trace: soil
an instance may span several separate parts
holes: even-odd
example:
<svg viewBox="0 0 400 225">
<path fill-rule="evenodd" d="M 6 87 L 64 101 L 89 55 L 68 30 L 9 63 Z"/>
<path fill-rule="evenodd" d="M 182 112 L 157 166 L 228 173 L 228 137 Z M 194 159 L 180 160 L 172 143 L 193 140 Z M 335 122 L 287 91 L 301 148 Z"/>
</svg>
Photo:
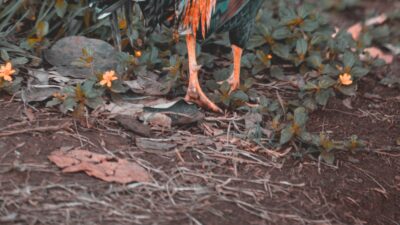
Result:
<svg viewBox="0 0 400 225">
<path fill-rule="evenodd" d="M 300 159 L 292 157 L 295 149 L 279 150 L 249 151 L 252 142 L 227 134 L 228 122 L 216 121 L 216 114 L 207 114 L 203 122 L 190 126 L 176 126 L 169 130 L 153 129 L 151 139 L 142 138 L 124 129 L 116 122 L 103 117 L 95 118 L 82 124 L 56 111 L 25 105 L 17 99 L 0 94 L 0 224 L 171 224 L 250 224 L 254 225 L 275 224 L 313 224 L 400 225 L 400 90 L 392 88 L 378 84 L 382 74 L 388 72 L 399 74 L 400 62 L 398 57 L 393 65 L 366 77 L 360 82 L 358 96 L 349 99 L 339 96 L 333 98 L 325 108 L 311 114 L 307 129 L 313 133 L 327 132 L 335 139 L 342 139 L 354 135 L 366 141 L 366 146 L 357 152 L 337 152 L 334 165 L 328 165 L 310 155 L 303 155 Z M 100 153 L 111 154 L 137 162 L 147 169 L 152 175 L 153 182 L 146 184 L 136 184 L 122 185 L 104 182 L 81 173 L 65 174 L 46 158 L 53 150 L 78 148 Z M 138 140 L 144 140 L 177 144 L 174 148 L 147 149 L 138 146 Z M 208 129 L 224 130 L 224 135 L 210 135 Z"/>
<path fill-rule="evenodd" d="M 300 160 L 287 156 L 277 158 L 261 152 L 251 153 L 258 160 L 252 160 L 243 150 L 247 142 L 243 140 L 219 144 L 222 138 L 205 135 L 200 125 L 187 127 L 177 127 L 169 131 L 153 131 L 154 137 L 173 140 L 179 146 L 172 150 L 159 150 L 139 149 L 135 143 L 138 137 L 124 130 L 113 121 L 98 119 L 92 121 L 93 127 L 86 128 L 73 121 L 70 117 L 63 117 L 57 112 L 32 108 L 5 96 L 0 97 L 0 190 L 0 221 L 5 224 L 299 224 L 400 224 L 400 148 L 397 142 L 400 135 L 400 93 L 398 89 L 393 89 L 380 85 L 377 78 L 368 75 L 361 83 L 359 95 L 345 105 L 340 97 L 332 99 L 326 108 L 311 114 L 308 129 L 313 132 L 325 131 L 337 139 L 356 135 L 367 142 L 366 148 L 353 153 L 343 151 L 338 154 L 334 165 L 327 165 L 307 154 Z M 144 186 L 108 184 L 82 174 L 64 174 L 54 165 L 46 158 L 53 150 L 74 148 L 78 147 L 101 153 L 110 153 L 139 162 L 152 170 L 154 185 Z M 69 127 L 42 132 L 31 130 L 39 127 L 46 128 L 59 126 L 69 122 Z M 13 135 L 3 136 L 9 130 L 17 132 Z"/>
</svg>

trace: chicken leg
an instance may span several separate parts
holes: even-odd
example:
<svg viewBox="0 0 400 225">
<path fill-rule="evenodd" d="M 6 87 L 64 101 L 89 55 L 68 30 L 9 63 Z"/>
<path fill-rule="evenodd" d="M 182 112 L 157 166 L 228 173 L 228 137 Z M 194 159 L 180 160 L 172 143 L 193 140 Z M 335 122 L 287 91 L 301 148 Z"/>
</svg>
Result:
<svg viewBox="0 0 400 225">
<path fill-rule="evenodd" d="M 186 35 L 186 42 L 188 51 L 189 69 L 189 83 L 185 100 L 192 102 L 198 105 L 203 108 L 209 109 L 215 112 L 222 113 L 222 110 L 213 102 L 207 97 L 201 88 L 198 78 L 198 72 L 201 67 L 197 65 L 196 54 L 196 38 L 191 34 Z"/>
<path fill-rule="evenodd" d="M 232 74 L 227 80 L 231 87 L 230 92 L 232 92 L 238 89 L 240 85 L 240 75 L 241 63 L 241 59 L 243 51 L 243 49 L 235 45 L 232 45 L 233 61 L 233 70 Z"/>
</svg>

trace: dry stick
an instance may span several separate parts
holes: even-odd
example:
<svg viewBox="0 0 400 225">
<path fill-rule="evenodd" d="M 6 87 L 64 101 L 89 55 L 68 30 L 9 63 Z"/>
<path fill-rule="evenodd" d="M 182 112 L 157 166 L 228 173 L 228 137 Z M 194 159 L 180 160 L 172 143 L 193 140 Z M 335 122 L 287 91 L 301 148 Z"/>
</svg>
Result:
<svg viewBox="0 0 400 225">
<path fill-rule="evenodd" d="M 2 130 L 4 130 L 12 128 L 19 126 L 26 125 L 26 124 L 30 124 L 30 122 L 28 121 L 22 121 L 24 122 L 20 122 L 14 123 L 2 128 L 0 128 L 0 132 Z"/>
<path fill-rule="evenodd" d="M 43 132 L 56 131 L 69 128 L 71 124 L 69 123 L 71 122 L 66 122 L 66 123 L 56 126 L 52 126 L 38 127 L 25 129 L 13 131 L 9 131 L 3 132 L 0 133 L 0 137 L 13 136 L 11 135 L 22 134 L 32 132 Z"/>
</svg>

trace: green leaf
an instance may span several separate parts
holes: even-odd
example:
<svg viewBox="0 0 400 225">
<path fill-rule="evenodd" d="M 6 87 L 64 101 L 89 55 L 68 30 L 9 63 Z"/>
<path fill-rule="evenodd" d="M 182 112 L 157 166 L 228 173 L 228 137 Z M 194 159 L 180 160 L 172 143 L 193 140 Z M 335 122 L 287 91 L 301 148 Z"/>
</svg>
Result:
<svg viewBox="0 0 400 225">
<path fill-rule="evenodd" d="M 13 58 L 11 61 L 12 64 L 15 65 L 24 65 L 28 63 L 29 63 L 29 59 L 25 57 L 16 57 L 18 58 Z"/>
<path fill-rule="evenodd" d="M 287 143 L 294 137 L 294 133 L 291 125 L 290 125 L 286 127 L 281 131 L 280 138 L 280 144 L 282 145 Z"/>
<path fill-rule="evenodd" d="M 307 52 L 308 48 L 308 44 L 306 40 L 302 39 L 298 39 L 296 43 L 296 51 L 298 55 L 302 55 L 303 57 Z"/>
<path fill-rule="evenodd" d="M 318 30 L 319 25 L 318 21 L 310 20 L 311 19 L 307 19 L 303 22 L 302 26 L 303 30 L 307 32 L 312 32 L 316 30 L 317 28 Z"/>
<path fill-rule="evenodd" d="M 224 81 L 221 86 L 220 89 L 220 90 L 223 95 L 227 95 L 230 91 L 231 87 L 229 83 L 225 81 Z"/>
<path fill-rule="evenodd" d="M 228 77 L 229 79 L 230 74 L 232 70 L 229 68 L 221 68 L 223 69 L 218 69 L 213 72 L 213 76 L 216 81 L 225 81 Z"/>
<path fill-rule="evenodd" d="M 270 70 L 270 72 L 271 76 L 277 79 L 281 80 L 285 80 L 284 74 L 284 70 L 281 67 L 277 66 L 272 66 Z"/>
<path fill-rule="evenodd" d="M 343 55 L 343 62 L 345 67 L 352 68 L 354 65 L 356 61 L 356 59 L 353 53 L 352 53 L 348 51 Z"/>
<path fill-rule="evenodd" d="M 279 16 L 281 17 L 283 21 L 289 21 L 295 19 L 297 16 L 295 11 L 291 8 L 286 7 L 282 5 L 279 9 Z"/>
<path fill-rule="evenodd" d="M 101 96 L 98 96 L 98 97 L 87 99 L 87 102 L 86 100 L 85 105 L 92 109 L 94 109 L 98 107 L 99 105 L 103 104 L 103 100 Z"/>
<path fill-rule="evenodd" d="M 312 82 L 308 81 L 303 87 L 302 85 L 302 90 L 309 91 L 317 90 L 318 88 L 318 86 Z"/>
<path fill-rule="evenodd" d="M 289 59 L 290 53 L 290 49 L 288 45 L 278 44 L 276 44 L 272 46 L 272 50 L 274 54 L 284 59 Z"/>
<path fill-rule="evenodd" d="M 86 80 L 81 86 L 81 88 L 83 92 L 84 93 L 86 98 L 93 98 L 98 96 L 98 94 L 95 90 L 94 85 L 95 85 L 95 81 L 90 80 Z"/>
<path fill-rule="evenodd" d="M 327 89 L 333 86 L 338 82 L 336 81 L 331 78 L 327 76 L 325 76 L 323 77 L 319 80 L 319 84 L 318 86 L 323 89 Z"/>
<path fill-rule="evenodd" d="M 70 96 L 75 96 L 75 87 L 71 86 L 66 86 L 68 87 L 64 87 L 62 92 Z"/>
<path fill-rule="evenodd" d="M 4 61 L 9 61 L 10 59 L 10 57 L 8 53 L 5 49 L 1 49 L 0 53 L 1 55 L 1 59 Z"/>
<path fill-rule="evenodd" d="M 111 88 L 111 91 L 115 93 L 124 93 L 128 91 L 130 89 L 126 86 L 124 86 L 122 81 L 120 80 L 115 80 L 115 82 L 114 80 Z M 97 93 L 95 94 L 99 95 L 102 93 Z"/>
<path fill-rule="evenodd" d="M 304 131 L 302 131 L 299 136 L 299 137 L 302 141 L 307 143 L 311 143 L 313 138 L 311 133 Z"/>
<path fill-rule="evenodd" d="M 218 90 L 219 86 L 217 82 L 214 80 L 208 80 L 207 79 L 206 84 L 207 89 L 214 91 L 212 90 Z"/>
<path fill-rule="evenodd" d="M 39 21 L 36 25 L 36 34 L 38 38 L 42 38 L 46 36 L 48 34 L 49 30 L 49 23 L 46 21 Z"/>
<path fill-rule="evenodd" d="M 67 97 L 63 103 L 61 104 L 60 108 L 61 112 L 65 114 L 66 113 L 69 111 L 73 111 L 76 106 L 77 106 L 77 102 L 74 101 L 76 100 L 72 97 Z"/>
<path fill-rule="evenodd" d="M 294 123 L 300 127 L 306 126 L 305 125 L 308 119 L 308 116 L 305 108 L 303 107 L 299 107 L 295 109 L 294 114 Z"/>
<path fill-rule="evenodd" d="M 253 85 L 255 82 L 256 81 L 252 78 L 249 78 L 245 80 L 243 86 L 244 91 L 246 91 L 250 89 Z"/>
<path fill-rule="evenodd" d="M 321 67 L 322 63 L 322 59 L 320 55 L 314 54 L 310 56 L 307 59 L 307 61 L 308 65 L 315 69 L 319 69 Z"/>
<path fill-rule="evenodd" d="M 247 94 L 240 90 L 236 91 L 232 94 L 232 99 L 234 100 L 238 100 L 242 102 L 248 102 L 249 100 L 249 98 Z"/>
<path fill-rule="evenodd" d="M 368 74 L 369 73 L 369 69 L 360 67 L 355 67 L 351 70 L 350 74 L 354 76 L 356 78 L 360 78 Z"/>
<path fill-rule="evenodd" d="M 62 102 L 61 100 L 57 98 L 53 98 L 53 99 L 49 101 L 46 103 L 46 107 L 51 107 L 61 104 Z"/>
<path fill-rule="evenodd" d="M 302 4 L 298 9 L 297 11 L 299 16 L 304 19 L 305 18 L 309 16 L 311 14 L 314 7 L 313 8 L 312 4 L 302 3 Z"/>
<path fill-rule="evenodd" d="M 334 67 L 328 64 L 326 64 L 323 69 L 322 74 L 324 74 L 332 76 L 336 76 L 341 72 L 339 71 Z"/>
<path fill-rule="evenodd" d="M 68 4 L 65 0 L 56 0 L 56 2 L 55 6 L 56 12 L 59 17 L 64 17 L 65 14 L 67 10 Z"/>
<path fill-rule="evenodd" d="M 302 105 L 311 111 L 314 111 L 318 109 L 318 105 L 316 104 L 315 100 L 309 97 L 310 98 L 307 98 L 304 100 Z"/>
<path fill-rule="evenodd" d="M 355 96 L 357 91 L 357 86 L 353 84 L 354 85 L 346 86 L 339 86 L 338 89 L 342 94 L 349 96 Z"/>
<path fill-rule="evenodd" d="M 327 104 L 330 97 L 333 96 L 333 93 L 331 89 L 326 89 L 322 90 L 317 93 L 316 94 L 315 98 L 318 104 L 324 106 Z"/>
<path fill-rule="evenodd" d="M 272 37 L 277 40 L 282 40 L 291 36 L 292 34 L 290 30 L 288 30 L 290 29 L 286 27 L 282 27 L 278 29 L 273 32 Z"/>
</svg>

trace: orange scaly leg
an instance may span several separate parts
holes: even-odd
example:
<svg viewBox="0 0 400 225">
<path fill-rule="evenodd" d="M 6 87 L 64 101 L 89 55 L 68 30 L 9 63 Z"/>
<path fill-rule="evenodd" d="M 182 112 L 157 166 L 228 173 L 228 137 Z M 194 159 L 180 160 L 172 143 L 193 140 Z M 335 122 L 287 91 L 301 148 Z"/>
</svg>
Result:
<svg viewBox="0 0 400 225">
<path fill-rule="evenodd" d="M 234 65 L 232 74 L 227 80 L 231 87 L 231 92 L 236 90 L 239 88 L 240 84 L 240 75 L 241 63 L 241 59 L 243 51 L 243 49 L 235 45 L 232 45 L 233 61 Z"/>
<path fill-rule="evenodd" d="M 186 36 L 187 47 L 188 51 L 189 69 L 190 76 L 189 77 L 189 83 L 185 100 L 192 102 L 204 108 L 212 110 L 212 111 L 222 113 L 222 110 L 205 95 L 200 86 L 198 78 L 198 72 L 201 66 L 197 65 L 196 54 L 196 39 L 191 33 Z"/>
</svg>

